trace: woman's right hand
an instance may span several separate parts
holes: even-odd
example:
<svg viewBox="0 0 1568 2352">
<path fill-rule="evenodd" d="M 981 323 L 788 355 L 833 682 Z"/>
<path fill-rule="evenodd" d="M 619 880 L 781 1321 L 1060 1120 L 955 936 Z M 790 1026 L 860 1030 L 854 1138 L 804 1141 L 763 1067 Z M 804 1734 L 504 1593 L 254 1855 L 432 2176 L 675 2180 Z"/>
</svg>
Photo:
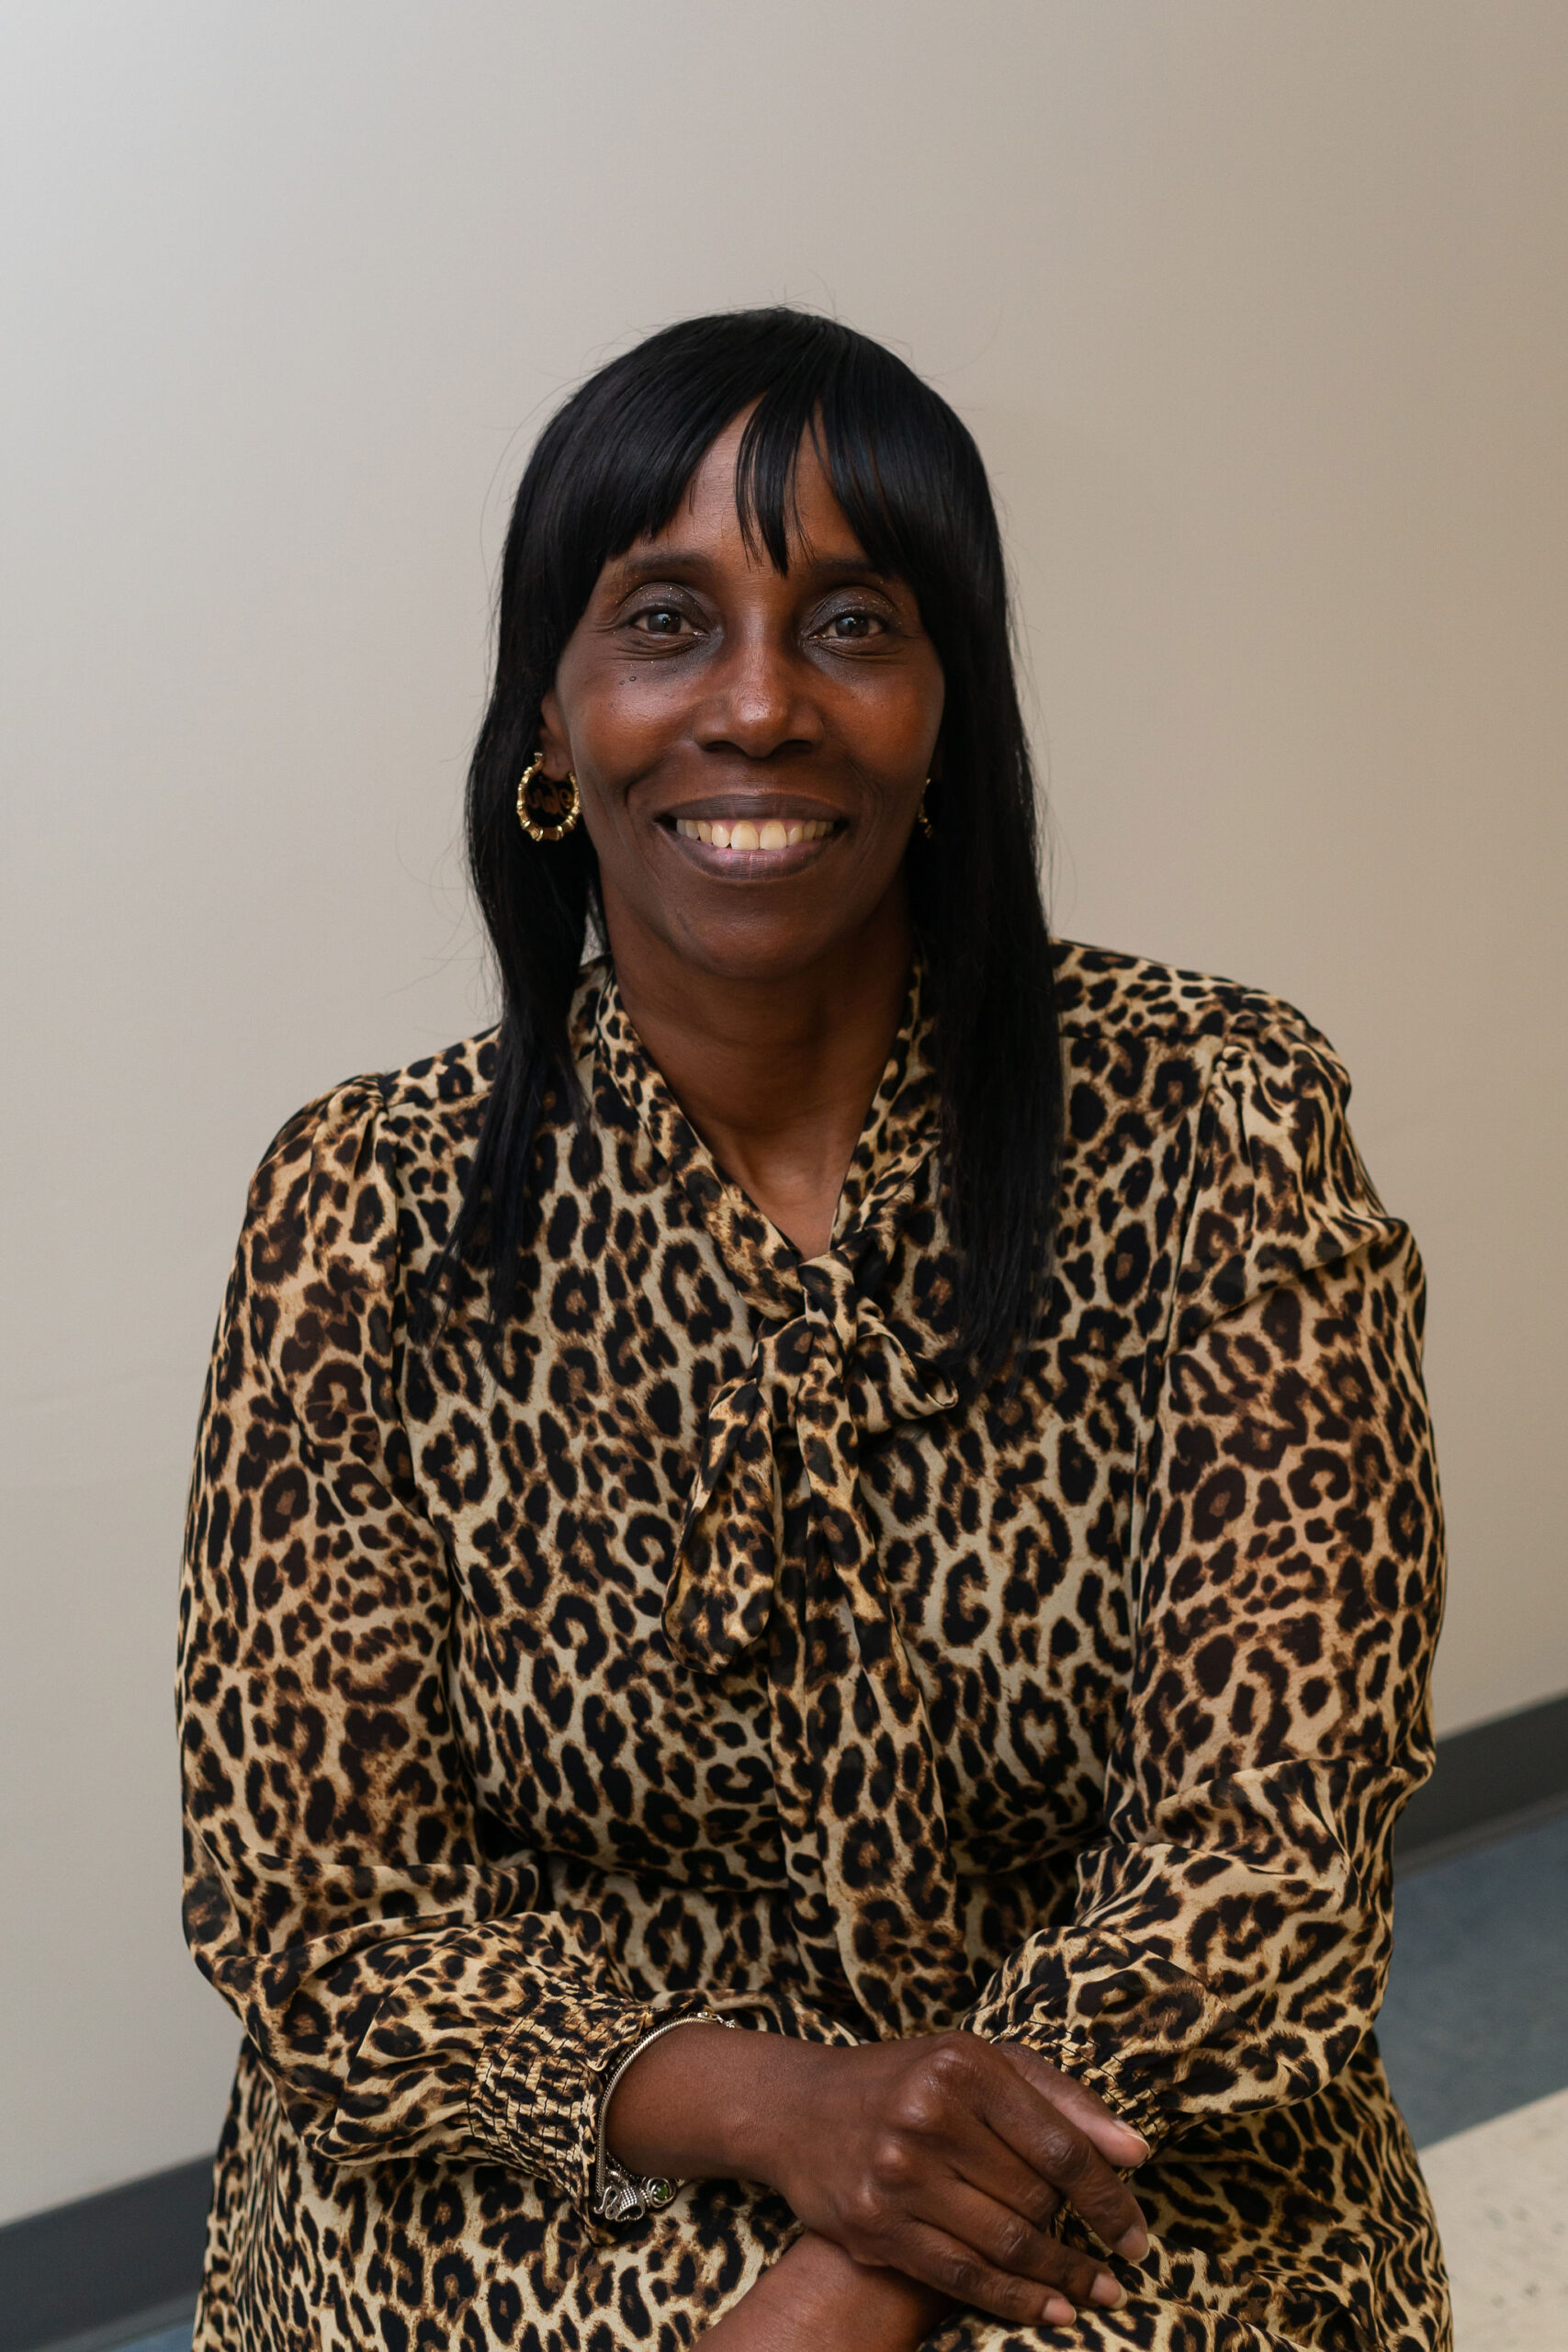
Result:
<svg viewBox="0 0 1568 2352">
<path fill-rule="evenodd" d="M 1104 2263 L 1058 2240 L 1050 2225 L 1064 2202 L 1074 2209 L 1105 2245 L 1136 2262 L 1148 2247 L 1140 2208 L 1114 2168 L 1141 2162 L 1147 2147 L 1088 2090 L 1030 2052 L 958 2031 L 849 2049 L 696 2027 L 654 2044 L 617 2091 L 609 2136 L 618 2156 L 637 2170 L 717 2174 L 761 2180 L 781 2192 L 802 2221 L 865 2267 L 891 2268 L 953 2299 L 1019 2324 L 1066 2323 L 1078 2305 L 1117 2306 L 1123 2291 Z"/>
<path fill-rule="evenodd" d="M 1061 2242 L 1051 2226 L 1062 2203 L 1071 2205 L 1103 2244 L 1137 2260 L 1148 2248 L 1141 2211 L 1112 2163 L 1134 2164 L 1147 2153 L 1142 2139 L 1116 2122 L 1094 2097 L 1041 2060 L 958 2032 L 828 2052 L 793 2121 L 778 2133 L 773 2180 L 800 2219 L 863 2265 L 891 2267 L 966 2304 L 1016 2323 L 1064 2323 L 1081 2303 L 1114 2306 L 1125 2299 L 1112 2274 L 1091 2256 Z"/>
</svg>

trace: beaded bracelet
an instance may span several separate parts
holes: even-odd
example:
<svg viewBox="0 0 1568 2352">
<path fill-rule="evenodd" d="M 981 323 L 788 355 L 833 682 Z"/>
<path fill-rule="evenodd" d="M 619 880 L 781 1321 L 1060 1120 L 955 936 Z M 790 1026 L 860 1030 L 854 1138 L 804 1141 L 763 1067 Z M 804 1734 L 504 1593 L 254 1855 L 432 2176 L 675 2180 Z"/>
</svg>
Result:
<svg viewBox="0 0 1568 2352">
<path fill-rule="evenodd" d="M 671 2202 L 681 2184 L 670 2178 L 632 2175 L 610 2152 L 607 2143 L 607 2120 L 611 2101 L 620 2080 L 636 2060 L 659 2039 L 682 2026 L 713 2022 L 736 2030 L 733 2019 L 707 2010 L 665 2021 L 639 2039 L 614 2070 L 600 2098 L 592 2208 L 599 2218 L 611 2222 L 642 2218 L 649 2211 L 660 2211 Z"/>
</svg>

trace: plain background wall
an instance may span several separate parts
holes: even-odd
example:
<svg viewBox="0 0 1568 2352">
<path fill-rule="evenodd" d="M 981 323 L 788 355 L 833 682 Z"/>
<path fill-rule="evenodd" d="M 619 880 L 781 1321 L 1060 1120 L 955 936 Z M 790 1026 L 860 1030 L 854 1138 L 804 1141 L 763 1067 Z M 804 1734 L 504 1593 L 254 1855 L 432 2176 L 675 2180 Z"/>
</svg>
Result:
<svg viewBox="0 0 1568 2352">
<path fill-rule="evenodd" d="M 214 2141 L 235 2035 L 180 1946 L 170 1687 L 175 1556 L 193 1416 L 247 1174 L 277 1123 L 338 1076 L 401 1061 L 480 1023 L 488 1001 L 455 849 L 460 780 L 485 684 L 490 595 L 507 502 L 538 421 L 579 374 L 649 328 L 693 311 L 786 297 L 829 307 L 907 352 L 972 422 L 1004 502 L 1055 823 L 1057 927 L 1266 984 L 1304 1004 L 1351 1062 L 1361 1140 L 1388 1200 L 1416 1224 L 1433 1277 L 1429 1361 L 1450 1510 L 1455 1573 L 1439 1697 L 1450 1729 L 1568 1686 L 1561 1529 L 1566 1021 L 1562 964 L 1568 683 L 1568 13 L 1558 0 L 855 0 L 333 2 L 12 1 L 3 25 L 6 862 L 5 1996 L 3 2219 L 191 2155 Z"/>
</svg>

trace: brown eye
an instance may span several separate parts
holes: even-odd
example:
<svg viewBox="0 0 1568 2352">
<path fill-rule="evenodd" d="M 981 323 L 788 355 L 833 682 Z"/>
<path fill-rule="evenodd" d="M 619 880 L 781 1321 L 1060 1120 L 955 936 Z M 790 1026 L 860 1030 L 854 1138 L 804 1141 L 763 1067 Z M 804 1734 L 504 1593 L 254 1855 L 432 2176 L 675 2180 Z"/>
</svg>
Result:
<svg viewBox="0 0 1568 2352">
<path fill-rule="evenodd" d="M 681 633 L 684 616 L 672 607 L 658 606 L 646 608 L 635 616 L 635 622 L 646 634 L 666 638 L 677 636 Z"/>
<path fill-rule="evenodd" d="M 837 642 L 852 642 L 866 639 L 881 630 L 884 625 L 879 616 L 866 610 L 842 612 L 832 616 L 827 624 L 826 633 Z"/>
</svg>

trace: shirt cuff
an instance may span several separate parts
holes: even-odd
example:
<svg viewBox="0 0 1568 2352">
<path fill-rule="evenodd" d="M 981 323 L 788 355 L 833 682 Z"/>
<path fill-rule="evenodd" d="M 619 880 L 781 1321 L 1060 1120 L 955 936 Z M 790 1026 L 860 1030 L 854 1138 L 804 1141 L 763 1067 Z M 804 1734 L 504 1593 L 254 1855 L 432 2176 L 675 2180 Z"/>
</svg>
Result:
<svg viewBox="0 0 1568 2352">
<path fill-rule="evenodd" d="M 1173 1988 L 1147 1982 L 1145 1973 L 1126 1966 L 1089 1988 L 1101 2002 L 1101 2012 L 1088 2018 L 1071 2013 L 1082 2006 L 1086 1988 L 1081 1980 L 1075 1985 L 1059 1952 L 1048 1948 L 1032 1953 L 1026 1967 L 1018 1956 L 1000 1969 L 973 2007 L 954 2023 L 986 2040 L 1027 2048 L 1094 2093 L 1118 2120 L 1138 2132 L 1153 2152 L 1170 2136 L 1181 2106 L 1179 2094 L 1172 2100 L 1172 2065 L 1193 2055 L 1179 2036 L 1175 2049 L 1145 2041 L 1139 2029 L 1147 2025 L 1146 2003 Z"/>
<path fill-rule="evenodd" d="M 508 2165 L 546 2182 L 588 2216 L 594 2169 L 599 2100 L 605 2080 L 657 2021 L 649 2004 L 608 1997 L 602 2001 L 549 2004 L 547 2014 L 534 2013 L 491 2044 L 482 2059 L 470 2101 L 470 2128 L 475 2142 Z"/>
</svg>

